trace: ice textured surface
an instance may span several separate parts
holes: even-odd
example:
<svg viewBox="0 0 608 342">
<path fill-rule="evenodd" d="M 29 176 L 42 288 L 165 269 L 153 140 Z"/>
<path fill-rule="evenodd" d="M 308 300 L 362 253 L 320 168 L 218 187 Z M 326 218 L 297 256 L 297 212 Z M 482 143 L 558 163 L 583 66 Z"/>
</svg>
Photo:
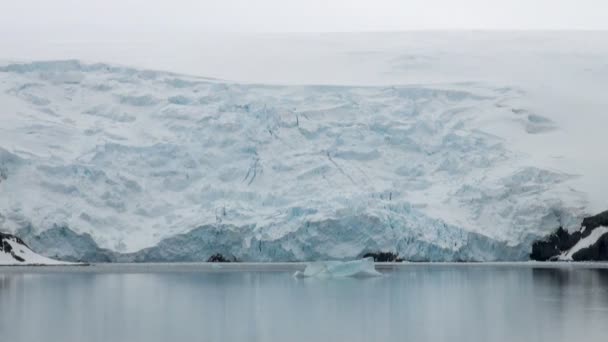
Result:
<svg viewBox="0 0 608 342">
<path fill-rule="evenodd" d="M 522 115 L 521 104 L 526 95 L 521 89 L 483 83 L 368 87 L 326 86 L 273 86 L 238 84 L 154 71 L 70 61 L 11 64 L 0 67 L 0 228 L 12 232 L 25 232 L 24 238 L 45 254 L 70 259 L 88 258 L 110 260 L 161 261 L 201 261 L 218 252 L 245 261 L 354 259 L 368 252 L 393 252 L 408 260 L 521 260 L 527 258 L 532 239 L 561 226 L 578 226 L 586 204 L 584 195 L 570 184 L 577 176 L 536 162 L 527 152 L 509 145 L 503 131 L 511 138 L 552 134 L 559 126 L 528 108 Z"/>
</svg>

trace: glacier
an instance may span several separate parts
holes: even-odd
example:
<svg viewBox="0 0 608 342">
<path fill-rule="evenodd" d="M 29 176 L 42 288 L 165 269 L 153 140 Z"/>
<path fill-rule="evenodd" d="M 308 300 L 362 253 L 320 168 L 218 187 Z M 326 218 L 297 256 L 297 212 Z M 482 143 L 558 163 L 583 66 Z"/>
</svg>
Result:
<svg viewBox="0 0 608 342">
<path fill-rule="evenodd" d="M 528 93 L 522 87 L 484 82 L 466 82 L 379 86 L 283 85 L 251 84 L 108 64 L 65 60 L 2 64 L 0 68 L 0 230 L 20 235 L 37 252 L 64 260 L 111 261 L 203 261 L 216 252 L 245 261 L 281 261 L 348 260 L 372 252 L 392 252 L 409 261 L 482 261 L 527 260 L 533 240 L 559 227 L 577 227 L 588 208 L 586 193 L 575 186 L 579 175 L 544 164 L 505 137 L 547 136 L 560 131 L 559 123 L 525 103 Z"/>
</svg>

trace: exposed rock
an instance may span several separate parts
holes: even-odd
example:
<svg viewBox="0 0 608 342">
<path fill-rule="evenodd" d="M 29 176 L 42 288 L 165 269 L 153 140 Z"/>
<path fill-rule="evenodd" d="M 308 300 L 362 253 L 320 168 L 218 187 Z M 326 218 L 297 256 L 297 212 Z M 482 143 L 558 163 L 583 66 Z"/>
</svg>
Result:
<svg viewBox="0 0 608 342">
<path fill-rule="evenodd" d="M 572 261 L 608 261 L 608 233 L 601 236 L 595 243 L 587 248 L 583 248 L 572 255 Z"/>
<path fill-rule="evenodd" d="M 217 253 L 212 255 L 207 259 L 207 262 L 218 263 L 236 262 L 236 260 L 233 256 L 232 260 L 225 257 L 221 254 L 219 253 Z"/>
<path fill-rule="evenodd" d="M 4 253 L 9 255 L 15 260 L 19 262 L 23 262 L 26 260 L 15 253 L 11 244 L 6 240 L 11 240 L 17 243 L 27 247 L 27 245 L 18 237 L 13 235 L 0 232 L 0 253 Z"/>
<path fill-rule="evenodd" d="M 401 262 L 405 261 L 401 258 L 399 258 L 399 253 L 385 252 L 376 252 L 372 253 L 367 253 L 363 255 L 363 258 L 369 258 L 369 257 L 373 258 L 374 262 Z"/>
<path fill-rule="evenodd" d="M 532 252 L 530 256 L 531 259 L 539 261 L 544 261 L 551 260 L 558 257 L 559 255 L 573 247 L 581 238 L 581 233 L 577 231 L 571 234 L 561 227 L 559 227 L 554 233 L 542 240 L 535 241 L 532 246 Z"/>
<path fill-rule="evenodd" d="M 6 243 L 5 242 L 6 239 L 11 239 L 16 242 L 25 246 L 27 246 L 27 245 L 23 240 L 18 237 L 14 235 L 0 232 L 0 250 L 3 250 L 2 248 L 8 248 L 3 251 L 9 251 L 10 253 L 10 245 Z"/>
<path fill-rule="evenodd" d="M 598 236 L 597 241 L 594 236 L 592 241 L 585 241 L 592 233 L 595 230 L 602 227 L 608 227 L 608 210 L 597 215 L 585 218 L 583 220 L 580 230 L 570 233 L 561 227 L 556 231 L 542 240 L 535 241 L 532 245 L 532 252 L 530 255 L 531 260 L 544 261 L 570 260 L 575 261 L 604 261 L 608 260 L 608 232 Z M 581 241 L 582 245 L 577 246 Z"/>
<path fill-rule="evenodd" d="M 583 228 L 582 237 L 586 237 L 590 234 L 592 230 L 600 226 L 608 227 L 608 210 L 594 216 L 583 219 L 582 226 Z"/>
</svg>

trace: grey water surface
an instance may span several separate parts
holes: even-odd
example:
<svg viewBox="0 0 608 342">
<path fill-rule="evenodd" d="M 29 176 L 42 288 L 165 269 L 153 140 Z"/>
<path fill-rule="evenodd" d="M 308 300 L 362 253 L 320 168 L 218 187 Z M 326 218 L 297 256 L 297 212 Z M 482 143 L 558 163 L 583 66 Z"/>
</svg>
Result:
<svg viewBox="0 0 608 342">
<path fill-rule="evenodd" d="M 163 341 L 451 341 L 605 341 L 608 336 L 608 270 L 604 264 L 524 264 L 426 264 L 378 265 L 384 276 L 375 278 L 301 279 L 291 277 L 294 271 L 303 267 L 299 264 L 256 264 L 214 266 L 209 264 L 99 265 L 84 267 L 0 267 L 0 342 L 9 342 Z"/>
</svg>

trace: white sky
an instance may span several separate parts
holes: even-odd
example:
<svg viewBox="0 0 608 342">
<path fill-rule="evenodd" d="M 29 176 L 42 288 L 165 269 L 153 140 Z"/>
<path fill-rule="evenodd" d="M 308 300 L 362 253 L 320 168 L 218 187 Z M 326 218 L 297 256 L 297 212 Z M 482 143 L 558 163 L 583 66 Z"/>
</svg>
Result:
<svg viewBox="0 0 608 342">
<path fill-rule="evenodd" d="M 120 38 L 126 39 L 143 34 L 162 32 L 168 33 L 239 32 L 320 32 L 398 30 L 448 29 L 573 29 L 608 30 L 608 1 L 604 0 L 359 0 L 177 0 L 165 1 L 143 0 L 0 0 L 0 37 L 20 35 L 41 39 Z"/>
</svg>

